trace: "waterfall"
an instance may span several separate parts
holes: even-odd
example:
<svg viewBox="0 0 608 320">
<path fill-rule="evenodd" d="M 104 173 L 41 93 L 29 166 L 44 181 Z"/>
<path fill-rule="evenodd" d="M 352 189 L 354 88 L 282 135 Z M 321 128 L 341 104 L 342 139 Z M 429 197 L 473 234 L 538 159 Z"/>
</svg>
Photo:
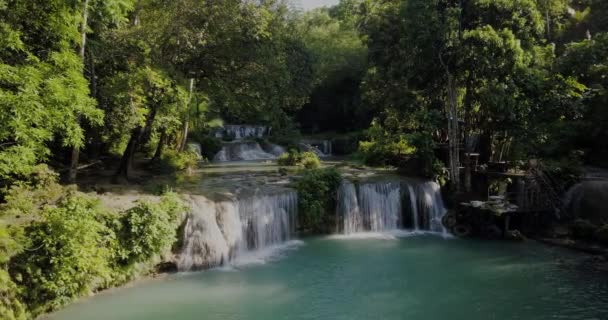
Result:
<svg viewBox="0 0 608 320">
<path fill-rule="evenodd" d="M 270 152 L 264 151 L 258 142 L 234 142 L 225 144 L 222 148 L 216 155 L 213 160 L 215 162 L 238 161 L 261 160 L 270 160 L 275 159 L 282 153 L 280 147 L 273 145 L 269 145 Z"/>
<path fill-rule="evenodd" d="M 355 185 L 351 182 L 347 180 L 344 180 L 337 194 L 337 209 L 339 216 L 343 217 L 343 223 L 342 230 L 344 234 L 349 234 L 357 232 L 359 227 L 363 226 L 363 218 L 359 209 L 358 199 L 357 197 Z"/>
<path fill-rule="evenodd" d="M 605 223 L 608 218 L 608 204 L 605 200 L 608 196 L 608 180 L 591 180 L 589 181 L 584 181 L 575 185 L 569 190 L 566 193 L 563 200 L 565 210 L 564 214 L 570 217 L 585 219 L 599 225 Z"/>
<path fill-rule="evenodd" d="M 366 222 L 365 224 L 368 228 L 368 230 L 376 232 L 381 231 L 398 229 L 400 227 L 401 213 L 401 195 L 399 182 L 387 182 L 385 183 L 380 183 L 364 184 L 359 186 L 358 194 L 360 210 Z"/>
<path fill-rule="evenodd" d="M 391 231 L 403 228 L 410 228 L 416 230 L 423 230 L 446 233 L 441 220 L 446 211 L 441 196 L 439 185 L 433 182 L 398 182 L 394 181 L 374 182 L 362 182 L 357 186 L 352 182 L 344 179 L 337 193 L 337 212 L 340 223 L 339 228 L 343 234 L 350 234 L 360 232 L 376 232 Z M 407 195 L 407 202 L 404 202 Z"/>
<path fill-rule="evenodd" d="M 247 249 L 252 250 L 258 249 L 281 243 L 290 239 L 291 235 L 295 233 L 297 205 L 297 194 L 293 192 L 283 194 L 268 196 L 258 196 L 239 201 L 238 206 L 239 213 L 243 224 L 243 229 L 246 236 L 244 245 Z"/>
<path fill-rule="evenodd" d="M 284 147 L 274 144 L 269 143 L 265 143 L 262 147 L 266 152 L 278 157 L 287 152 L 287 151 Z"/>
<path fill-rule="evenodd" d="M 435 232 L 440 232 L 447 236 L 447 231 L 442 223 L 442 219 L 447 211 L 445 207 L 441 196 L 440 187 L 436 182 L 426 182 L 418 186 L 421 192 L 417 196 L 422 206 L 422 209 L 425 214 L 426 220 L 427 222 L 425 226 L 428 230 Z"/>
<path fill-rule="evenodd" d="M 262 138 L 270 133 L 271 129 L 265 126 L 243 125 L 225 125 L 222 129 L 216 132 L 215 136 L 218 138 L 229 137 L 235 140 L 241 140 L 247 138 Z"/>
<path fill-rule="evenodd" d="M 412 222 L 414 230 L 419 230 L 420 228 L 419 220 L 418 207 L 416 201 L 416 194 L 412 185 L 408 185 L 409 198 L 412 212 Z"/>
<path fill-rule="evenodd" d="M 228 264 L 243 254 L 283 243 L 289 240 L 295 232 L 297 208 L 297 193 L 290 191 L 285 193 L 270 195 L 262 195 L 215 203 L 202 196 L 190 196 L 191 212 L 186 220 L 183 233 L 183 244 L 181 253 L 177 262 L 178 269 L 182 271 L 204 269 Z"/>
</svg>

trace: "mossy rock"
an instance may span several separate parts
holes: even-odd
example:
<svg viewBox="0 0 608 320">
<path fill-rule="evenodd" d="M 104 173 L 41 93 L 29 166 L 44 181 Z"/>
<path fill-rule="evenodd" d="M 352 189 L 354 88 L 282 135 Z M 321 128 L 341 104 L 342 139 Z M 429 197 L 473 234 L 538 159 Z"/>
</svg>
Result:
<svg viewBox="0 0 608 320">
<path fill-rule="evenodd" d="M 525 241 L 526 239 L 526 237 L 518 230 L 510 230 L 505 233 L 505 238 L 509 240 L 518 241 Z"/>
<path fill-rule="evenodd" d="M 442 219 L 442 223 L 446 228 L 451 229 L 458 224 L 458 220 L 455 213 L 451 212 L 448 212 Z"/>
<path fill-rule="evenodd" d="M 465 238 L 471 236 L 472 232 L 472 228 L 470 225 L 466 224 L 458 224 L 452 228 L 452 233 L 456 236 L 461 238 Z"/>
</svg>

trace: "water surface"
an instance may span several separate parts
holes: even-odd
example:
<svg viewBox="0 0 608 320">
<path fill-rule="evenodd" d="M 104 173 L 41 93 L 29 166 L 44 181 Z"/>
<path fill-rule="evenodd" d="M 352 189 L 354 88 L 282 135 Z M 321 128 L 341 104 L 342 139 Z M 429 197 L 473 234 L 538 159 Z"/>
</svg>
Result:
<svg viewBox="0 0 608 320">
<path fill-rule="evenodd" d="M 587 270 L 581 265 L 582 257 L 569 252 L 532 243 L 524 244 L 454 240 L 446 240 L 426 235 L 394 239 L 387 237 L 318 238 L 307 240 L 296 249 L 284 252 L 284 257 L 261 264 L 245 265 L 199 273 L 181 274 L 104 294 L 77 303 L 49 317 L 60 320 L 84 319 L 145 320 L 167 319 L 238 320 L 264 320 L 283 319 L 296 320 L 337 319 L 351 320 L 364 319 L 453 320 L 526 319 L 608 319 L 608 279 L 605 275 Z"/>
</svg>

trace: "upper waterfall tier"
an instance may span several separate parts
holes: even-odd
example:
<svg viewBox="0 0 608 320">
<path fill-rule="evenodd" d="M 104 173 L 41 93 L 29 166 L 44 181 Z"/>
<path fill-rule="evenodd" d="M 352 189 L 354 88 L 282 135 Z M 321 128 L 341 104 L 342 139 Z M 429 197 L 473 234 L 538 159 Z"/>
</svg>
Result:
<svg viewBox="0 0 608 320">
<path fill-rule="evenodd" d="M 215 135 L 218 138 L 231 138 L 235 140 L 241 140 L 247 138 L 262 138 L 269 135 L 271 131 L 271 128 L 265 126 L 245 125 L 224 125 L 222 129 L 218 130 Z"/>
<path fill-rule="evenodd" d="M 190 196 L 191 212 L 186 220 L 183 232 L 183 247 L 177 263 L 179 270 L 184 271 L 208 268 L 225 265 L 237 258 L 244 253 L 258 250 L 283 243 L 292 238 L 295 232 L 297 209 L 297 194 L 291 190 L 282 193 L 253 196 L 229 201 L 214 202 L 202 196 Z"/>
<path fill-rule="evenodd" d="M 214 158 L 214 162 L 240 161 L 259 160 L 268 160 L 277 159 L 282 154 L 286 152 L 285 149 L 277 145 L 265 143 L 263 147 L 260 143 L 253 141 L 247 142 L 238 142 L 226 143 Z"/>
<path fill-rule="evenodd" d="M 443 233 L 447 232 L 443 226 L 441 220 L 443 216 L 447 211 L 442 200 L 439 185 L 433 182 L 386 181 L 376 182 L 362 182 L 357 185 L 345 179 L 338 191 L 337 200 L 338 198 L 337 212 L 340 232 L 347 234 L 362 232 L 378 232 L 395 230 L 405 228 L 417 230 L 424 230 Z"/>
</svg>

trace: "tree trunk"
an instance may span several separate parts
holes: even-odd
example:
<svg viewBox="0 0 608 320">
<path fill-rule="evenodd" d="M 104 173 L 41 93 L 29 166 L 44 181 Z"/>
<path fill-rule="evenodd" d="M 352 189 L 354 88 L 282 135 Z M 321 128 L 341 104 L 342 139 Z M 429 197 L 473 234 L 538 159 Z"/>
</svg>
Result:
<svg viewBox="0 0 608 320">
<path fill-rule="evenodd" d="M 460 142 L 459 135 L 459 128 L 457 108 L 457 95 L 456 82 L 452 74 L 448 71 L 446 71 L 448 80 L 447 86 L 448 104 L 448 126 L 449 146 L 450 178 L 454 186 L 456 191 L 460 191 L 460 174 L 459 169 L 460 165 L 459 154 L 459 146 Z"/>
<path fill-rule="evenodd" d="M 132 160 L 137 146 L 137 141 L 142 132 L 141 127 L 137 127 L 137 128 L 133 130 L 130 139 L 124 152 L 117 172 L 116 173 L 116 177 L 122 177 L 128 180 L 129 172 L 131 169 Z"/>
<path fill-rule="evenodd" d="M 151 129 L 156 115 L 156 107 L 151 110 L 146 119 L 146 122 L 144 127 L 139 126 L 132 131 L 131 137 L 127 146 L 124 152 L 118 169 L 116 173 L 116 178 L 121 177 L 127 180 L 129 179 L 129 172 L 131 169 L 135 153 L 140 145 L 147 140 L 146 135 Z"/>
<path fill-rule="evenodd" d="M 143 145 L 147 143 L 150 139 L 152 132 L 152 128 L 157 112 L 158 108 L 154 106 L 150 111 L 147 118 L 146 119 L 145 125 L 143 128 L 140 139 L 138 140 L 138 144 Z"/>
<path fill-rule="evenodd" d="M 84 0 L 82 17 L 83 19 L 81 27 L 81 41 L 80 54 L 83 64 L 85 63 L 86 42 L 87 38 L 86 32 L 88 24 L 88 6 L 89 0 Z M 72 147 L 70 168 L 69 172 L 68 179 L 70 183 L 74 183 L 76 181 L 78 169 L 79 157 L 80 152 L 79 147 Z M 80 122 L 80 114 L 78 117 L 78 122 Z"/>
<path fill-rule="evenodd" d="M 193 95 L 194 83 L 194 78 L 190 78 L 189 89 L 189 94 L 186 105 L 186 113 L 183 130 L 182 133 L 182 139 L 179 146 L 179 151 L 181 152 L 185 150 L 188 138 L 189 130 L 189 125 L 190 106 Z"/>
<path fill-rule="evenodd" d="M 154 155 L 152 159 L 151 158 L 151 162 L 155 162 L 160 161 L 161 157 L 162 159 L 162 154 L 166 141 L 166 131 L 163 129 L 161 132 L 161 133 L 157 147 Z"/>
</svg>

